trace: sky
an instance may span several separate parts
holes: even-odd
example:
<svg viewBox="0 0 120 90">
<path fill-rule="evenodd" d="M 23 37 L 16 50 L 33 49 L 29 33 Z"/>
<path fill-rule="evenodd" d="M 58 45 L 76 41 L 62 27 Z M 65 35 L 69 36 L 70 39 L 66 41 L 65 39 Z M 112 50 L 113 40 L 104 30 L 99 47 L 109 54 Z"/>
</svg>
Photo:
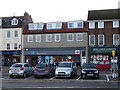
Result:
<svg viewBox="0 0 120 90">
<path fill-rule="evenodd" d="M 87 20 L 88 10 L 93 10 L 110 9 L 114 9 L 118 8 L 118 4 L 120 0 L 0 0 L 0 8 L 1 14 L 0 12 L 0 17 L 6 17 L 15 15 L 16 16 L 23 16 L 25 11 L 29 13 L 31 15 L 34 22 L 45 22 L 43 23 L 49 22 L 53 22 L 60 21 L 64 22 L 78 20 Z"/>
</svg>

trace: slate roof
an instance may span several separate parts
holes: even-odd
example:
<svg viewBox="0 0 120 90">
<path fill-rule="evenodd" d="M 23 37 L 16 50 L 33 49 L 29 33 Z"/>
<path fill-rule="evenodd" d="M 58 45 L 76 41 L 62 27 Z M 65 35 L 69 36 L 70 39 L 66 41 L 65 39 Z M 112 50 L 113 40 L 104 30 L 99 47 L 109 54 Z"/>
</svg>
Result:
<svg viewBox="0 0 120 90">
<path fill-rule="evenodd" d="M 88 20 L 107 20 L 116 19 L 120 19 L 120 9 L 108 9 L 104 10 L 94 10 L 88 11 Z"/>
</svg>

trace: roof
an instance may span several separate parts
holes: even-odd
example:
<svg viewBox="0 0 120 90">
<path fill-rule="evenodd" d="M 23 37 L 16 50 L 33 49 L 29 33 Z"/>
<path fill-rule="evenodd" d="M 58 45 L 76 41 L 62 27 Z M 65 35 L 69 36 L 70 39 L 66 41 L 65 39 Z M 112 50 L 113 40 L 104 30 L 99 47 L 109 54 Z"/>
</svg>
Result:
<svg viewBox="0 0 120 90">
<path fill-rule="evenodd" d="M 88 11 L 88 20 L 107 20 L 116 19 L 120 19 L 120 14 L 119 16 L 120 10 L 120 9 L 107 9 L 105 10 L 94 10 Z"/>
</svg>

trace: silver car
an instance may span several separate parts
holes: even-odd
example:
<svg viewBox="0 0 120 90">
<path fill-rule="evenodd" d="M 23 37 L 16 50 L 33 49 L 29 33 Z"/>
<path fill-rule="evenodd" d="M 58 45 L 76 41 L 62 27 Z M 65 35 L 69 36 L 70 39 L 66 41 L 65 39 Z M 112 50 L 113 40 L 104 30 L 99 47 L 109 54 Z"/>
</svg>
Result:
<svg viewBox="0 0 120 90">
<path fill-rule="evenodd" d="M 25 78 L 27 75 L 33 75 L 34 71 L 33 67 L 27 63 L 16 63 L 12 65 L 9 70 L 9 77 L 12 78 L 14 76 L 21 76 Z"/>
<path fill-rule="evenodd" d="M 58 77 L 71 77 L 72 79 L 72 77 L 77 75 L 77 72 L 76 63 L 72 62 L 59 62 L 57 69 L 56 67 L 55 75 L 56 79 Z"/>
</svg>

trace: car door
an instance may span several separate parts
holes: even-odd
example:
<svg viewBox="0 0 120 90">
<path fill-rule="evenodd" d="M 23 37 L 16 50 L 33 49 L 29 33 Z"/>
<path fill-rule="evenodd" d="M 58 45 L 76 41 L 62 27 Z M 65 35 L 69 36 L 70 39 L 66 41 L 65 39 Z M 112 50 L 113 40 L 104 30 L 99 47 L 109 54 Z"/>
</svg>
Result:
<svg viewBox="0 0 120 90">
<path fill-rule="evenodd" d="M 29 69 L 29 73 L 30 75 L 33 74 L 33 69 L 32 65 L 28 64 Z"/>
</svg>

